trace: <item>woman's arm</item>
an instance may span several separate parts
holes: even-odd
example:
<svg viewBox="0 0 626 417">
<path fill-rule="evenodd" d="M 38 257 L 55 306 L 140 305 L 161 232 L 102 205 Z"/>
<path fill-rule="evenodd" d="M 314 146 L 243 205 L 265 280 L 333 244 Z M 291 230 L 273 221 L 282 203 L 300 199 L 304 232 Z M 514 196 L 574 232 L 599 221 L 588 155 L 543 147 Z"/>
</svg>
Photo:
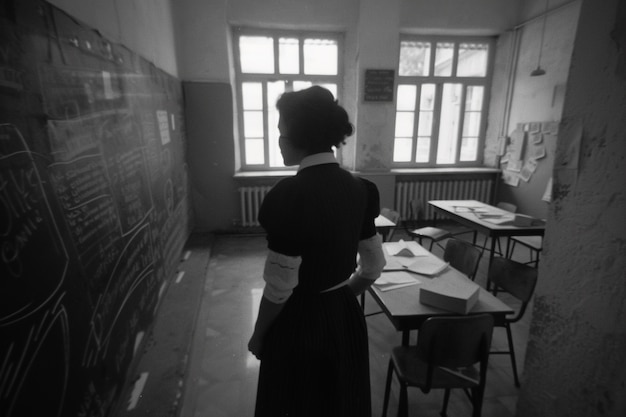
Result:
<svg viewBox="0 0 626 417">
<path fill-rule="evenodd" d="M 289 256 L 270 250 L 266 259 L 263 277 L 266 282 L 262 299 L 259 308 L 259 313 L 253 334 L 248 345 L 248 349 L 259 359 L 261 359 L 264 339 L 268 331 L 284 307 L 284 304 L 288 299 L 298 283 L 298 276 L 301 259 L 299 256 Z"/>
<path fill-rule="evenodd" d="M 358 249 L 359 257 L 359 264 L 356 271 L 352 275 L 348 283 L 348 285 L 355 295 L 359 295 L 365 291 L 381 274 L 386 263 L 382 247 L 382 237 L 377 234 L 369 238 L 359 241 Z"/>
<path fill-rule="evenodd" d="M 269 301 L 266 297 L 262 297 L 260 302 L 259 311 L 253 334 L 248 344 L 248 349 L 257 359 L 261 359 L 261 354 L 263 345 L 263 341 L 267 332 L 284 307 L 284 303 L 279 304 Z"/>
</svg>

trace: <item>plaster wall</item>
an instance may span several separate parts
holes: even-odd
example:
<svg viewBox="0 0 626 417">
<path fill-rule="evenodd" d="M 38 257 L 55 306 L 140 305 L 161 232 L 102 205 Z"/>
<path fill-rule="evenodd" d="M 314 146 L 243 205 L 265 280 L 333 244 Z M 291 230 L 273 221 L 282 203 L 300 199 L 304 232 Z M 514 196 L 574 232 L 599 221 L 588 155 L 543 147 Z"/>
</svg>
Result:
<svg viewBox="0 0 626 417">
<path fill-rule="evenodd" d="M 468 35 L 483 36 L 498 35 L 511 28 L 519 22 L 518 14 L 522 6 L 523 0 L 476 0 L 469 2 L 461 2 L 454 0 L 401 0 L 400 26 L 404 32 L 412 33 L 454 35 Z"/>
<path fill-rule="evenodd" d="M 221 93 L 232 84 L 232 61 L 230 39 L 230 24 L 259 27 L 339 30 L 345 32 L 344 69 L 344 91 L 340 101 L 346 108 L 356 126 L 356 133 L 339 153 L 340 160 L 348 168 L 374 174 L 387 172 L 390 166 L 394 119 L 393 104 L 363 103 L 361 87 L 365 68 L 396 69 L 399 50 L 397 42 L 400 32 L 416 33 L 423 29 L 445 33 L 495 34 L 514 24 L 522 0 L 475 0 L 472 7 L 458 7 L 458 2 L 427 0 L 396 0 L 383 2 L 371 0 L 270 0 L 262 2 L 251 0 L 177 0 L 175 11 L 181 80 L 190 81 L 189 88 L 200 87 L 197 83 L 207 83 L 208 88 L 203 89 L 203 94 L 218 94 L 207 99 L 222 108 L 206 108 L 206 112 L 224 113 L 224 107 L 235 106 L 234 98 L 227 102 Z M 205 179 L 232 176 L 239 168 L 231 155 L 239 155 L 236 146 L 237 134 L 232 117 L 206 117 L 202 124 L 209 120 L 222 126 L 209 126 L 187 136 L 191 147 L 195 141 L 219 141 L 219 146 L 211 146 L 212 153 L 204 155 L 205 160 L 192 175 L 199 176 L 197 182 L 191 177 L 191 182 L 206 188 L 192 194 L 200 196 L 213 196 L 211 201 L 215 208 L 209 217 L 204 205 L 196 210 L 197 224 L 202 224 L 205 230 L 230 228 L 237 207 L 236 186 L 229 192 Z M 213 131 L 230 132 L 219 137 L 209 137 Z M 393 188 L 380 194 L 393 195 Z M 389 180 L 382 178 L 381 184 L 388 184 Z M 207 148 L 200 143 L 197 149 Z"/>
<path fill-rule="evenodd" d="M 580 6 L 580 0 L 551 5 L 545 19 L 545 31 L 543 38 L 545 5 L 544 0 L 530 0 L 523 3 L 527 14 L 529 10 L 537 13 L 533 18 L 529 18 L 499 37 L 497 49 L 485 149 L 485 162 L 487 166 L 499 167 L 498 148 L 498 137 L 509 136 L 519 124 L 556 121 L 561 119 Z M 542 198 L 551 175 L 556 141 L 550 138 L 545 141 L 546 157 L 538 161 L 537 169 L 528 182 L 520 181 L 516 187 L 501 183 L 497 200 L 515 204 L 519 212 L 542 218 L 547 218 L 548 207 Z M 529 74 L 539 65 L 546 71 L 545 75 L 533 77 Z"/>
<path fill-rule="evenodd" d="M 124 45 L 161 69 L 174 76 L 179 76 L 176 50 L 171 0 L 153 0 L 149 2 L 142 0 L 127 0 L 121 1 L 99 0 L 48 0 L 48 2 L 60 8 L 75 18 L 96 29 L 107 38 L 115 42 Z"/>
<path fill-rule="evenodd" d="M 383 4 L 376 0 L 361 0 L 360 17 L 358 27 L 359 48 L 356 69 L 358 77 L 358 96 L 354 98 L 358 103 L 358 110 L 356 122 L 357 136 L 355 166 L 349 167 L 361 171 L 388 171 L 391 163 L 392 146 L 394 131 L 395 107 L 393 102 L 366 102 L 363 98 L 364 94 L 363 89 L 365 73 L 366 69 L 396 69 L 399 53 L 399 24 L 400 4 L 399 0 L 391 0 Z"/>
<path fill-rule="evenodd" d="M 623 217 L 626 209 L 626 89 L 626 2 L 618 0 L 597 1 L 583 0 L 567 88 L 557 149 L 554 173 L 555 185 L 544 246 L 544 261 L 540 267 L 524 373 L 527 384 L 523 382 L 518 404 L 517 416 L 548 416 L 626 416 L 626 256 L 626 224 Z"/>
</svg>

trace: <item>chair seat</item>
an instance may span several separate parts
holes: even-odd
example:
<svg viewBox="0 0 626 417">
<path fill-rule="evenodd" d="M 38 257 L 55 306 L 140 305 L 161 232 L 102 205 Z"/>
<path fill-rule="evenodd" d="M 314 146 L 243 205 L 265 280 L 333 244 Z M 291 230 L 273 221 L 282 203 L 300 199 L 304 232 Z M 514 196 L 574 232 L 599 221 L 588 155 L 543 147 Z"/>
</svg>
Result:
<svg viewBox="0 0 626 417">
<path fill-rule="evenodd" d="M 413 236 L 424 238 L 429 238 L 435 241 L 438 241 L 447 238 L 451 237 L 453 235 L 448 231 L 443 229 L 427 226 L 429 227 L 424 227 L 407 232 Z"/>
<path fill-rule="evenodd" d="M 399 378 L 411 386 L 418 387 L 426 387 L 426 378 L 428 365 L 418 358 L 415 346 L 399 346 L 393 348 L 391 357 L 395 365 L 395 368 Z M 453 369 L 437 367 L 434 370 L 431 388 L 447 388 L 451 386 L 459 388 L 472 388 L 478 386 L 480 376 L 478 370 L 473 366 L 460 369 Z"/>
<path fill-rule="evenodd" d="M 511 239 L 512 240 L 519 243 L 531 248 L 537 251 L 542 251 L 542 236 L 512 236 Z"/>
</svg>

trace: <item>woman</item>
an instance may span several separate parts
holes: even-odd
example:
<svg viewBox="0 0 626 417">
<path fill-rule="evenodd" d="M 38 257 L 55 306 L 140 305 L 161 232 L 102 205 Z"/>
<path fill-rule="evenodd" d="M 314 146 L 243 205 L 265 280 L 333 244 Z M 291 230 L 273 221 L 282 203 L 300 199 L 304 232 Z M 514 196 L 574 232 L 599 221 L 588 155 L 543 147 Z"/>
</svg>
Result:
<svg viewBox="0 0 626 417">
<path fill-rule="evenodd" d="M 371 415 L 367 328 L 361 309 L 355 296 L 366 290 L 380 274 L 384 265 L 381 240 L 375 229 L 374 220 L 379 212 L 379 194 L 373 183 L 353 176 L 339 166 L 332 152 L 332 146 L 339 147 L 354 131 L 346 112 L 326 89 L 315 86 L 305 90 L 283 94 L 277 103 L 279 114 L 280 147 L 286 166 L 300 165 L 296 176 L 281 180 L 266 196 L 259 214 L 259 221 L 266 230 L 269 251 L 264 270 L 265 287 L 254 332 L 249 343 L 249 350 L 261 361 L 255 417 L 349 416 L 360 417 Z M 361 258 L 355 272 L 357 253 Z"/>
</svg>

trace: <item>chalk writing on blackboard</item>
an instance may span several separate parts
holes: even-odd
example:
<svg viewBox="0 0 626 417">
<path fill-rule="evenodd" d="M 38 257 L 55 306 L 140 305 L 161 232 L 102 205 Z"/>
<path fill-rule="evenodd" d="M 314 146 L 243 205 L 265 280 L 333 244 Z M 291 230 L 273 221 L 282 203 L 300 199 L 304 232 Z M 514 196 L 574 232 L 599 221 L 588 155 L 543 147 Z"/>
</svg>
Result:
<svg viewBox="0 0 626 417">
<path fill-rule="evenodd" d="M 0 325 L 9 324 L 39 309 L 62 285 L 69 261 L 67 252 L 51 209 L 43 184 L 42 175 L 24 138 L 15 125 L 9 124 L 0 124 L 0 210 L 3 215 L 2 230 L 0 230 L 0 241 L 2 248 L 0 271 L 3 278 L 0 288 Z M 46 280 L 37 279 L 42 272 L 41 264 L 46 265 Z"/>
<path fill-rule="evenodd" d="M 0 358 L 0 416 L 38 415 L 95 417 L 108 415 L 117 401 L 132 359 L 142 344 L 156 314 L 159 302 L 172 278 L 188 233 L 187 175 L 184 164 L 182 101 L 180 82 L 121 45 L 111 44 L 96 32 L 42 0 L 12 2 L 16 15 L 7 21 L 5 10 L 0 7 L 0 160 Z M 53 39 L 54 46 L 39 39 Z"/>
<path fill-rule="evenodd" d="M 394 76 L 395 72 L 394 70 L 380 69 L 369 69 L 365 71 L 364 100 L 367 101 L 392 102 L 394 95 Z"/>
</svg>

